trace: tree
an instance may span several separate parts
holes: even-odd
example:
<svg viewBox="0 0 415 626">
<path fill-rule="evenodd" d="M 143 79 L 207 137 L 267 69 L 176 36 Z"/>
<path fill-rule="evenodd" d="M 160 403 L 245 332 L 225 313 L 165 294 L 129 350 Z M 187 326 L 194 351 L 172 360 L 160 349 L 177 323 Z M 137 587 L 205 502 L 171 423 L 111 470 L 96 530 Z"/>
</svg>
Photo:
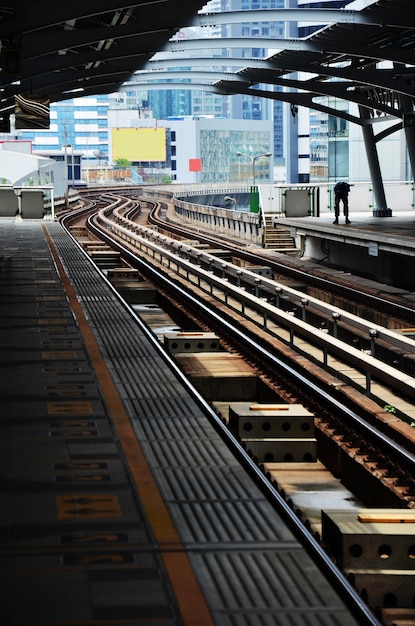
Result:
<svg viewBox="0 0 415 626">
<path fill-rule="evenodd" d="M 131 166 L 131 162 L 128 159 L 124 158 L 116 158 L 114 161 L 115 166 L 120 167 L 127 167 Z"/>
</svg>

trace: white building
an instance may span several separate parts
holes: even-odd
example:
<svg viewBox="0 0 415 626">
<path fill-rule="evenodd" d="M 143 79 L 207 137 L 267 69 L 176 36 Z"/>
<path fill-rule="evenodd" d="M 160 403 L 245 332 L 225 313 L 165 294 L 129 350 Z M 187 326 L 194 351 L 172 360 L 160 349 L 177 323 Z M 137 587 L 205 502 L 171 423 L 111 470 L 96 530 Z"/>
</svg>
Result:
<svg viewBox="0 0 415 626">
<path fill-rule="evenodd" d="M 108 111 L 109 139 L 109 152 L 111 161 L 122 156 L 122 149 L 114 149 L 119 129 L 165 129 L 166 155 L 165 160 L 148 159 L 141 151 L 141 155 L 136 161 L 132 142 L 134 133 L 130 133 L 130 144 L 127 132 L 125 153 L 130 161 L 146 170 L 158 170 L 170 176 L 172 180 L 182 183 L 215 183 L 244 182 L 248 184 L 253 183 L 253 168 L 256 168 L 255 174 L 258 181 L 262 180 L 268 182 L 272 179 L 272 163 L 269 157 L 260 158 L 253 161 L 254 157 L 272 152 L 273 138 L 273 126 L 271 120 L 256 121 L 252 120 L 235 120 L 200 117 L 187 117 L 164 120 L 140 119 L 136 111 L 119 109 Z M 147 137 L 143 135 L 143 140 L 147 141 Z M 148 149 L 149 156 L 151 152 L 149 144 Z"/>
<path fill-rule="evenodd" d="M 55 196 L 64 195 L 66 182 L 65 173 L 65 167 L 64 163 L 59 163 L 53 159 L 32 153 L 32 146 L 30 141 L 8 140 L 0 141 L 0 170 L 1 174 L 0 181 L 1 185 L 26 186 L 30 187 L 39 186 L 54 185 Z"/>
</svg>

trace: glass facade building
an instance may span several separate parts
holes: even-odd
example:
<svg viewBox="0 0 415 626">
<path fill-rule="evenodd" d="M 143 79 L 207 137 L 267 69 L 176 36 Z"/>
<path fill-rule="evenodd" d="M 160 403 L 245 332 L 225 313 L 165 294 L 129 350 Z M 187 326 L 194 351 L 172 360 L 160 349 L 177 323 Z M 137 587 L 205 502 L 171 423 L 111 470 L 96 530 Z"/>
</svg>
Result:
<svg viewBox="0 0 415 626">
<path fill-rule="evenodd" d="M 349 122 L 345 119 L 314 110 L 310 110 L 309 114 L 310 126 L 310 181 L 314 182 L 345 179 L 349 179 Z M 320 98 L 320 101 L 329 106 L 340 110 L 348 111 L 348 104 L 343 101 L 337 101 L 333 98 Z"/>
<path fill-rule="evenodd" d="M 200 128 L 200 153 L 203 163 L 203 169 L 201 173 L 200 182 L 205 183 L 218 183 L 239 182 L 253 185 L 253 159 L 251 155 L 266 154 L 270 149 L 270 133 L 266 131 L 219 129 L 215 128 L 209 129 Z M 270 182 L 270 158 L 258 159 L 255 168 L 255 182 Z M 240 152 L 243 156 L 236 156 Z"/>
<path fill-rule="evenodd" d="M 343 179 L 349 179 L 349 133 L 348 122 L 338 117 L 314 110 L 299 108 L 299 118 L 296 122 L 302 133 L 297 133 L 297 140 L 287 131 L 293 144 L 297 143 L 297 164 L 291 163 L 289 169 L 292 175 L 288 177 L 289 182 L 298 183 L 316 182 Z M 289 0 L 290 8 L 319 9 L 336 9 L 343 8 L 348 4 L 348 0 Z M 306 37 L 325 26 L 325 24 L 308 24 L 303 22 L 296 27 L 297 32 L 294 32 L 294 25 L 290 26 L 290 36 Z M 338 110 L 348 110 L 349 104 L 345 101 L 334 98 L 320 97 L 315 100 Z M 291 149 L 291 159 L 295 159 L 295 150 Z M 294 121 L 290 120 L 292 126 Z"/>
<path fill-rule="evenodd" d="M 258 120 L 273 119 L 274 128 L 273 161 L 277 164 L 282 163 L 285 157 L 284 152 L 284 125 L 283 121 L 284 111 L 283 103 L 259 97 L 243 95 L 233 95 L 230 99 L 230 108 L 229 117 L 236 119 L 247 119 Z M 270 21 L 266 22 L 249 22 L 237 24 L 230 24 L 223 27 L 223 35 L 227 37 L 243 37 L 258 38 L 258 44 L 260 44 L 261 37 L 266 38 L 279 38 L 284 37 L 285 29 L 285 23 L 280 21 Z M 266 9 L 281 9 L 285 7 L 285 0 L 222 0 L 221 11 L 242 11 Z M 269 51 L 259 46 L 255 48 L 229 49 L 225 51 L 227 56 L 246 57 L 249 65 L 248 58 L 263 58 L 269 55 Z M 279 90 L 279 87 L 268 86 L 265 88 Z"/>
</svg>

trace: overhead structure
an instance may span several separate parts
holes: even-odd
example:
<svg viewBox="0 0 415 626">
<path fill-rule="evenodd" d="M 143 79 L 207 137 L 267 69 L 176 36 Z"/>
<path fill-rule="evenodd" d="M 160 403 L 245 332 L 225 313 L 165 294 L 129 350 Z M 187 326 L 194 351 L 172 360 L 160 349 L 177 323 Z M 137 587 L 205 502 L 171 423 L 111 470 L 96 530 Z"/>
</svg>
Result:
<svg viewBox="0 0 415 626">
<path fill-rule="evenodd" d="M 311 108 L 323 108 L 315 99 L 323 95 L 335 96 L 368 108 L 376 112 L 402 119 L 403 109 L 411 106 L 402 107 L 401 95 L 407 95 L 412 100 L 415 96 L 415 16 L 413 0 L 356 0 L 343 9 L 281 9 L 244 11 L 197 16 L 192 25 L 209 26 L 227 23 L 277 20 L 320 23 L 327 21 L 328 25 L 307 38 L 271 39 L 260 38 L 260 48 L 279 50 L 265 59 L 253 59 L 228 57 L 220 58 L 206 55 L 206 50 L 259 47 L 259 38 L 209 38 L 208 45 L 206 39 L 173 40 L 163 50 L 169 54 L 167 58 L 154 57 L 135 78 L 142 83 L 165 78 L 161 71 L 181 66 L 181 76 L 191 79 L 195 67 L 204 66 L 205 74 L 196 73 L 197 85 L 221 94 L 243 93 L 283 100 Z M 365 123 L 360 117 L 351 115 L 327 105 L 323 110 L 361 125 Z M 284 92 L 259 89 L 259 85 L 284 86 Z M 204 49 L 205 54 L 195 58 L 189 53 Z M 184 60 L 188 61 L 192 74 L 185 74 Z M 206 68 L 210 58 L 215 69 L 211 74 Z M 218 66 L 223 66 L 223 78 L 217 79 Z"/>
<path fill-rule="evenodd" d="M 414 0 L 355 0 L 342 9 L 281 9 L 197 15 L 205 0 L 146 0 L 133 4 L 115 0 L 74 0 L 70 3 L 43 1 L 40 7 L 12 0 L 0 9 L 0 117 L 7 118 L 14 110 L 16 94 L 23 96 L 23 101 L 31 97 L 56 102 L 73 97 L 115 92 L 125 83 L 132 80 L 151 88 L 162 88 L 168 74 L 168 89 L 199 88 L 225 95 L 246 94 L 289 102 L 294 114 L 298 105 L 320 110 L 363 126 L 378 214 L 388 216 L 374 145 L 385 136 L 404 126 L 412 168 L 415 173 L 415 120 L 413 116 L 415 97 L 415 21 Z M 237 47 L 272 49 L 276 52 L 265 59 L 237 59 L 212 57 L 211 68 L 206 65 L 209 54 L 205 40 L 182 40 L 174 37 L 181 29 L 189 25 L 202 27 L 260 20 L 311 22 L 328 25 L 306 38 L 274 39 L 209 39 L 209 49 Z M 357 113 L 334 107 L 320 96 L 356 103 Z M 372 124 L 379 118 L 395 120 L 386 131 L 375 135 Z M 187 83 L 172 83 L 174 62 L 179 68 L 179 81 L 186 77 Z M 159 60 L 153 55 L 164 50 L 174 54 L 172 60 Z M 202 48 L 199 67 L 188 51 Z"/>
<path fill-rule="evenodd" d="M 190 22 L 204 4 L 205 0 L 188 0 L 181 2 L 174 0 L 143 0 L 133 3 L 127 3 L 120 0 L 72 0 L 68 2 L 44 0 L 39 4 L 14 0 L 7 1 L 0 8 L 0 40 L 1 44 L 0 63 L 0 116 L 7 116 L 14 112 L 14 96 L 19 93 L 28 98 L 47 98 L 53 103 L 73 97 L 114 92 L 151 58 L 154 53 L 162 49 L 175 33 Z"/>
<path fill-rule="evenodd" d="M 209 72 L 206 65 L 206 52 L 195 59 L 189 54 L 206 47 L 206 40 L 172 41 L 166 49 L 171 53 L 164 59 L 158 55 L 134 79 L 153 88 L 169 78 L 169 88 L 184 88 L 181 82 L 174 83 L 174 78 L 180 76 L 171 71 L 181 63 L 181 76 L 188 78 L 183 69 L 187 61 L 192 70 L 187 88 L 203 89 L 224 95 L 243 94 L 288 102 L 294 115 L 299 105 L 345 119 L 362 127 L 375 196 L 375 215 L 390 216 L 386 203 L 375 144 L 388 134 L 404 127 L 413 172 L 415 177 L 415 121 L 412 117 L 415 99 L 415 13 L 413 0 L 355 0 L 342 9 L 291 9 L 251 11 L 195 17 L 194 25 L 206 26 L 221 23 L 279 20 L 328 24 L 307 38 L 261 39 L 261 47 L 277 51 L 265 59 L 213 58 L 214 71 Z M 209 39 L 209 48 L 258 48 L 259 39 Z M 391 120 L 390 128 L 376 135 L 372 129 L 378 118 Z M 334 105 L 341 100 L 356 104 L 355 110 Z M 222 77 L 217 76 L 221 66 Z"/>
<path fill-rule="evenodd" d="M 333 23 L 304 40 L 287 42 L 286 48 L 271 57 L 266 68 L 244 68 L 238 73 L 243 75 L 246 81 L 244 86 L 238 81 L 237 86 L 227 79 L 222 80 L 219 86 L 227 93 L 251 93 L 255 85 L 261 84 L 282 86 L 283 91 L 267 93 L 266 97 L 281 98 L 295 106 L 302 106 L 322 110 L 360 125 L 362 129 L 375 197 L 374 216 L 391 216 L 391 211 L 387 207 L 376 147 L 378 140 L 404 126 L 407 144 L 414 177 L 415 173 L 415 124 L 405 125 L 404 121 L 414 109 L 415 93 L 415 27 L 414 5 L 410 0 L 379 0 L 372 2 L 355 2 L 348 5 L 344 11 L 349 13 L 349 21 Z M 351 115 L 349 109 L 345 111 L 330 106 L 320 96 L 331 96 L 331 102 L 342 99 L 356 104 L 357 114 Z M 374 134 L 374 123 L 378 118 L 395 120 L 384 133 Z"/>
</svg>

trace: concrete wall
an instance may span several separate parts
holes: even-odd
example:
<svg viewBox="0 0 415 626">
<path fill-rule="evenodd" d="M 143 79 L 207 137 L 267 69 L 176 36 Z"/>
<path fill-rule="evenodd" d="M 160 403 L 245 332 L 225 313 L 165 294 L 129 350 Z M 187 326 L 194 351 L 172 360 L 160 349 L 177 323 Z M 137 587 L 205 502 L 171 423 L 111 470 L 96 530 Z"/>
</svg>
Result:
<svg viewBox="0 0 415 626">
<path fill-rule="evenodd" d="M 256 244 L 260 244 L 262 239 L 262 232 L 260 214 L 202 205 L 175 199 L 175 210 L 181 221 L 189 224 L 204 231 L 210 231 L 221 234 L 239 238 Z"/>
<path fill-rule="evenodd" d="M 398 249 L 396 253 L 380 250 L 377 256 L 370 256 L 366 247 L 330 240 L 325 237 L 307 237 L 304 252 L 305 256 L 318 260 L 324 260 L 324 265 L 340 268 L 344 271 L 355 272 L 375 281 L 411 291 L 415 291 L 415 258 L 401 254 Z"/>
</svg>

